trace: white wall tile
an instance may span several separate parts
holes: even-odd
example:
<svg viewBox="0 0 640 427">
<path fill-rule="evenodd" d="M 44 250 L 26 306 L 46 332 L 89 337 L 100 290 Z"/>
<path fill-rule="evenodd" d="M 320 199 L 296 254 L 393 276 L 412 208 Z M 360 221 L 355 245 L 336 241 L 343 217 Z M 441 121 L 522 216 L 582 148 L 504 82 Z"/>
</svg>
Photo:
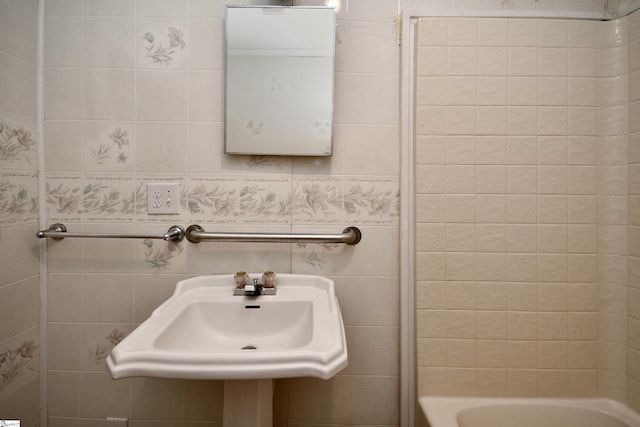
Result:
<svg viewBox="0 0 640 427">
<path fill-rule="evenodd" d="M 45 63 L 46 67 L 78 67 L 81 65 L 82 45 L 82 18 L 78 17 L 56 17 L 47 17 L 45 23 L 47 37 L 45 41 Z"/>
<path fill-rule="evenodd" d="M 345 82 L 345 109 L 339 117 L 336 109 L 336 123 L 397 124 L 398 118 L 397 106 L 398 90 L 396 83 L 397 77 L 393 75 L 347 74 Z"/>
<path fill-rule="evenodd" d="M 571 20 L 568 24 L 568 42 L 570 47 L 588 47 L 595 48 L 597 39 L 597 22 L 578 20 Z"/>
<path fill-rule="evenodd" d="M 446 46 L 448 38 L 448 28 L 449 20 L 446 18 L 433 18 L 431 19 L 425 19 L 421 21 L 418 31 L 418 41 L 420 46 Z"/>
<path fill-rule="evenodd" d="M 449 47 L 448 52 L 447 73 L 451 76 L 472 76 L 477 74 L 478 51 L 476 47 Z"/>
<path fill-rule="evenodd" d="M 136 74 L 136 97 L 137 101 L 136 110 L 136 115 L 138 120 L 162 121 L 186 121 L 188 118 L 188 73 L 185 71 L 151 70 L 153 71 L 138 71 Z"/>
<path fill-rule="evenodd" d="M 539 72 L 541 76 L 566 76 L 568 73 L 568 52 L 567 48 L 540 48 L 538 52 L 539 60 L 538 58 Z"/>
<path fill-rule="evenodd" d="M 188 13 L 188 0 L 141 0 L 136 2 L 136 14 L 139 16 L 186 16 Z"/>
<path fill-rule="evenodd" d="M 96 17 L 94 18 L 84 18 L 82 30 L 82 54 L 83 66 L 88 67 L 119 68 L 133 68 L 135 64 L 135 19 L 126 17 Z"/>
<path fill-rule="evenodd" d="M 83 284 L 82 311 L 82 318 L 84 322 L 131 322 L 133 318 L 133 275 L 125 275 L 93 274 L 87 276 Z"/>
<path fill-rule="evenodd" d="M 135 116 L 135 72 L 131 70 L 101 69 L 84 69 L 82 76 L 83 118 L 99 120 L 133 120 Z"/>
<path fill-rule="evenodd" d="M 24 115 L 31 117 L 35 117 L 35 69 L 34 65 L 29 64 L 0 51 L 0 67 L 3 71 L 3 78 L 0 82 L 0 91 L 4 94 L 0 101 L 0 109 Z"/>
<path fill-rule="evenodd" d="M 489 18 L 478 20 L 478 46 L 506 46 L 508 41 L 509 21 L 502 19 L 494 19 Z"/>
<path fill-rule="evenodd" d="M 83 2 L 82 0 L 52 0 L 46 4 L 46 16 L 82 16 Z"/>
<path fill-rule="evenodd" d="M 221 19 L 202 19 L 191 19 L 189 22 L 189 35 L 188 39 L 192 42 L 188 46 L 189 52 L 190 69 L 200 69 L 219 70 L 223 69 L 224 57 L 224 21 Z"/>
<path fill-rule="evenodd" d="M 596 223 L 596 200 L 595 196 L 583 195 L 573 195 L 568 197 L 568 222 L 573 224 L 590 223 Z"/>
<path fill-rule="evenodd" d="M 37 266 L 38 262 L 37 250 L 35 250 L 38 244 L 32 237 L 36 230 L 36 224 L 34 224 L 11 227 L 2 227 L 3 236 L 0 240 L 0 252 L 6 260 L 3 268 L 2 283 L 6 285 L 24 278 L 33 276 L 38 274 Z"/>
<path fill-rule="evenodd" d="M 349 20 L 362 21 L 385 22 L 392 22 L 397 15 L 398 11 L 396 2 L 391 2 L 383 0 L 349 0 L 347 8 L 343 3 L 343 8 L 347 11 Z"/>
<path fill-rule="evenodd" d="M 79 322 L 81 318 L 82 275 L 78 274 L 54 274 L 50 273 L 47 278 L 49 288 L 47 306 L 49 320 L 53 322 Z"/>
<path fill-rule="evenodd" d="M 125 379 L 122 381 L 112 381 L 108 373 L 95 373 L 85 372 L 80 375 L 79 397 L 80 395 L 79 409 L 78 413 L 80 417 L 87 418 L 104 418 L 109 414 L 109 416 L 128 418 L 130 414 L 131 388 L 131 379 Z"/>
<path fill-rule="evenodd" d="M 39 322 L 37 313 L 40 306 L 38 292 L 37 278 L 31 277 L 32 278 L 16 281 L 8 285 L 0 287 L 0 295 L 4 301 L 11 301 L 4 310 L 6 313 L 6 319 L 0 327 L 0 340 L 4 341 L 38 325 Z"/>
<path fill-rule="evenodd" d="M 27 1 L 8 1 L 3 3 L 0 7 L 0 50 L 13 56 L 21 59 L 31 64 L 35 64 L 36 60 L 36 38 L 37 8 L 38 6 L 37 1 L 31 0 Z"/>
<path fill-rule="evenodd" d="M 399 51 L 395 29 L 395 24 L 391 23 L 371 22 L 351 22 L 345 27 L 346 71 L 352 73 L 363 73 L 394 74 L 398 73 L 397 63 L 399 55 Z"/>
<path fill-rule="evenodd" d="M 567 105 L 568 81 L 566 77 L 539 77 L 538 82 L 539 84 L 538 89 L 538 105 Z"/>
<path fill-rule="evenodd" d="M 79 412 L 80 372 L 54 372 L 48 373 L 47 392 L 51 397 L 49 400 L 49 414 L 53 416 L 77 417 Z"/>
<path fill-rule="evenodd" d="M 135 12 L 135 4 L 127 0 L 113 0 L 108 2 L 104 2 L 99 0 L 84 0 L 83 6 L 84 8 L 84 16 L 134 16 Z"/>
<path fill-rule="evenodd" d="M 543 47 L 557 47 L 562 48 L 567 46 L 569 34 L 569 25 L 570 21 L 566 20 L 541 20 L 538 25 L 538 46 Z"/>
<path fill-rule="evenodd" d="M 511 19 L 508 21 L 509 31 L 509 46 L 538 46 L 538 21 L 533 19 Z"/>
<path fill-rule="evenodd" d="M 189 117 L 190 121 L 199 122 L 223 122 L 224 107 L 221 101 L 224 93 L 224 79 L 222 71 L 191 71 L 189 74 Z"/>
<path fill-rule="evenodd" d="M 397 148 L 397 128 L 393 126 L 380 126 L 376 125 L 366 126 L 354 125 L 350 126 L 342 126 L 336 130 L 335 145 L 341 145 L 344 153 L 344 174 L 392 175 L 399 165 L 399 156 Z"/>
</svg>

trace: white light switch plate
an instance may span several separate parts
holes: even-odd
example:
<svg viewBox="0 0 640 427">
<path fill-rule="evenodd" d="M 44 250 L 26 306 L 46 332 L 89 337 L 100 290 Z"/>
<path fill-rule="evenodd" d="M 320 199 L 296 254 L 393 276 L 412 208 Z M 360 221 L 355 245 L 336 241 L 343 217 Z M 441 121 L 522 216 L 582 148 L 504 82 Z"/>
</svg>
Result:
<svg viewBox="0 0 640 427">
<path fill-rule="evenodd" d="M 147 183 L 148 214 L 179 214 L 180 193 L 179 192 L 179 183 Z"/>
</svg>

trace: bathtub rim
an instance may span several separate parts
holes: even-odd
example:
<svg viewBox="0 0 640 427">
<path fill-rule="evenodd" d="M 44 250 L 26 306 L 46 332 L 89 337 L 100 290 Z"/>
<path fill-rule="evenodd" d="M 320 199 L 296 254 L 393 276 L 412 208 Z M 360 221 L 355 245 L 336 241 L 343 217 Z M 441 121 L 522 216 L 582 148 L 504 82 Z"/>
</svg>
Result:
<svg viewBox="0 0 640 427">
<path fill-rule="evenodd" d="M 596 410 L 619 419 L 633 427 L 640 427 L 640 415 L 625 405 L 615 400 L 606 398 L 596 397 L 575 398 L 561 397 L 554 398 L 536 397 L 492 397 L 424 396 L 418 399 L 420 406 L 431 427 L 458 427 L 457 416 L 462 410 L 483 406 L 517 404 L 530 404 L 560 406 Z"/>
</svg>

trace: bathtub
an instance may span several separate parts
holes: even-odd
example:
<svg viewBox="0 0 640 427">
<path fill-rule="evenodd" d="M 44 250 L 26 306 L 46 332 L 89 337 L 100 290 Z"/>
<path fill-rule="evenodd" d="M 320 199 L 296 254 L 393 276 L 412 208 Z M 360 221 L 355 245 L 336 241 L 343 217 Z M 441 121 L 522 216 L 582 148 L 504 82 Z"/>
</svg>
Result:
<svg viewBox="0 0 640 427">
<path fill-rule="evenodd" d="M 616 401 L 599 398 L 569 399 L 561 398 L 554 399 L 532 398 L 479 398 L 437 397 L 423 397 L 418 400 L 431 427 L 640 427 L 640 415 L 634 412 Z"/>
</svg>

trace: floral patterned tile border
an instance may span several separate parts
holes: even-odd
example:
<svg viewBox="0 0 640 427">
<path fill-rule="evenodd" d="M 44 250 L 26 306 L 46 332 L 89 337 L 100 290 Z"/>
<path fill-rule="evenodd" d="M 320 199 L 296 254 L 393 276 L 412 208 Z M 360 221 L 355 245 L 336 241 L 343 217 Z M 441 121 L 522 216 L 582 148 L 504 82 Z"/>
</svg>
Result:
<svg viewBox="0 0 640 427">
<path fill-rule="evenodd" d="M 159 222 L 192 223 L 212 222 L 220 224 L 285 224 L 308 225 L 346 224 L 359 225 L 398 225 L 400 204 L 399 182 L 398 177 L 334 176 L 246 175 L 235 174 L 229 175 L 156 176 L 149 175 L 136 177 L 119 174 L 93 174 L 84 176 L 56 175 L 47 177 L 47 204 L 50 221 L 87 221 L 118 222 L 135 220 L 139 223 L 155 223 Z M 178 215 L 147 215 L 146 183 L 155 181 L 179 182 L 181 191 L 180 202 L 182 212 Z"/>
<path fill-rule="evenodd" d="M 31 223 L 37 221 L 39 205 L 38 202 L 37 173 L 33 172 L 5 172 L 0 174 L 0 225 L 19 224 Z"/>
<path fill-rule="evenodd" d="M 395 225 L 399 223 L 400 201 L 399 179 L 393 178 L 348 177 L 345 181 L 344 206 L 347 222 L 357 222 L 358 224 L 377 225 Z"/>
<path fill-rule="evenodd" d="M 343 186 L 341 177 L 295 177 L 292 198 L 293 223 L 297 224 L 330 224 L 335 223 L 339 224 L 343 223 Z"/>
<path fill-rule="evenodd" d="M 136 194 L 135 181 L 133 177 L 108 175 L 97 177 L 86 177 L 83 190 L 83 202 L 82 202 L 84 217 L 86 221 L 129 221 L 134 220 L 136 207 Z"/>
<path fill-rule="evenodd" d="M 88 221 L 113 222 L 134 221 L 138 196 L 134 177 L 110 174 L 106 175 L 93 176 L 51 175 L 46 178 L 47 205 L 49 222 L 56 221 L 78 222 L 83 220 Z"/>
<path fill-rule="evenodd" d="M 59 175 L 57 176 L 50 176 L 46 177 L 47 211 L 49 222 L 58 221 L 82 221 L 83 197 L 83 180 L 82 176 Z"/>
<path fill-rule="evenodd" d="M 257 223 L 286 224 L 291 222 L 291 206 L 290 193 L 291 183 L 289 177 L 265 176 L 256 175 L 247 177 L 233 176 L 199 177 L 191 178 L 189 185 L 188 204 L 191 222 L 212 222 L 228 224 L 233 223 Z"/>
<path fill-rule="evenodd" d="M 294 179 L 294 188 L 292 197 L 293 203 L 292 211 L 294 224 L 317 224 L 344 223 L 366 225 L 383 225 L 398 224 L 400 196 L 398 179 L 391 177 L 307 177 Z"/>
</svg>

